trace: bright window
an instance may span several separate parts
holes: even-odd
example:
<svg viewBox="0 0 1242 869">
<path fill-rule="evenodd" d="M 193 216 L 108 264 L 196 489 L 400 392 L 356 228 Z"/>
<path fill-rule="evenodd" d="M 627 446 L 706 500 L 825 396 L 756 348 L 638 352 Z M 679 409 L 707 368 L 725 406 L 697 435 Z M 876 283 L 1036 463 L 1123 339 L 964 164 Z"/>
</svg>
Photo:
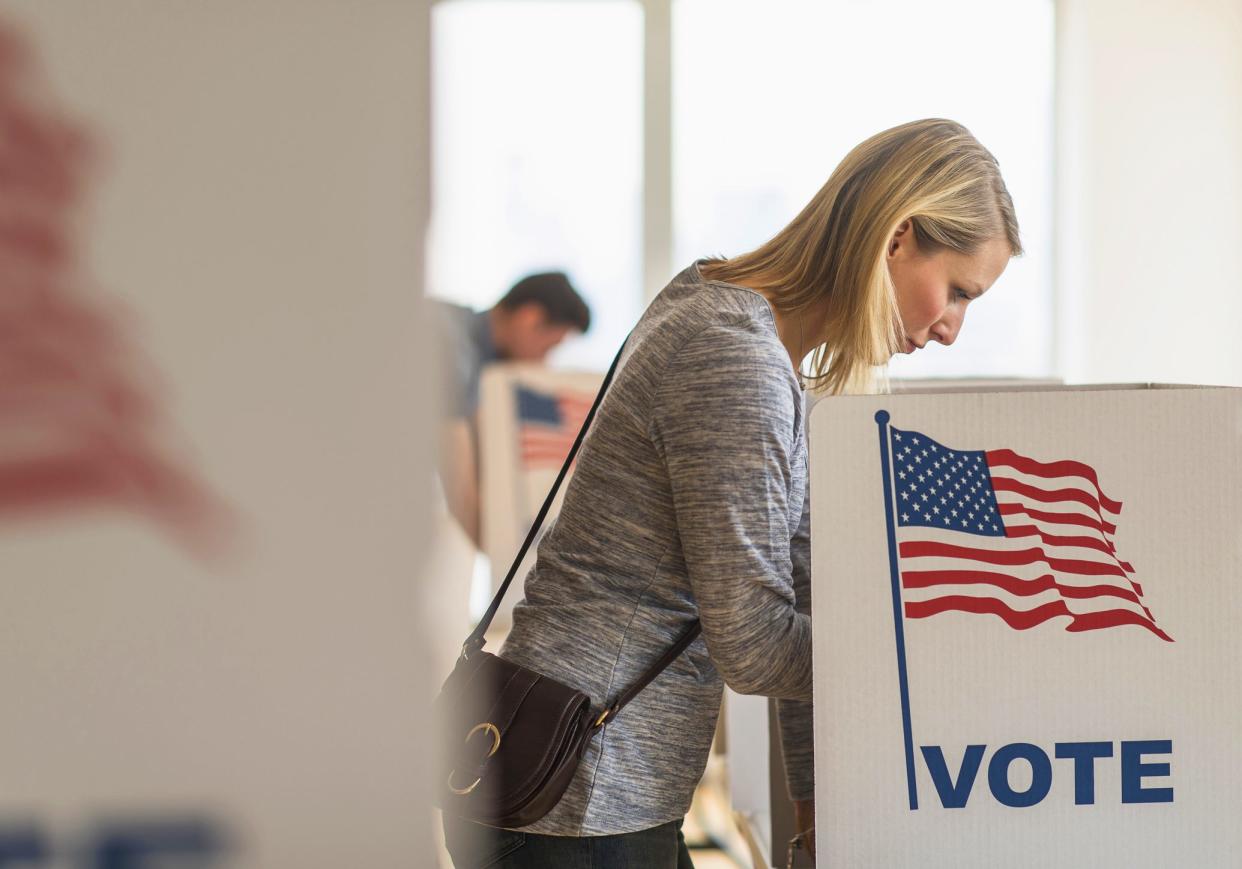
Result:
<svg viewBox="0 0 1242 869">
<path fill-rule="evenodd" d="M 875 132 L 918 117 L 946 117 L 963 122 L 998 159 L 1016 206 L 1027 255 L 1012 262 L 990 296 L 972 305 L 968 321 L 951 353 L 938 345 L 892 363 L 893 376 L 1047 376 L 1052 372 L 1051 213 L 1052 184 L 1054 37 L 1052 0 L 886 0 L 745 1 L 741 0 L 674 0 L 674 248 L 679 267 L 707 254 L 733 255 L 753 248 L 774 234 L 801 209 L 851 147 Z"/>
<path fill-rule="evenodd" d="M 565 270 L 592 308 L 593 324 L 588 340 L 566 342 L 554 357 L 555 364 L 604 369 L 641 311 L 642 9 L 633 0 L 593 0 L 581 3 L 516 0 L 456 0 L 437 4 L 433 10 L 433 216 L 428 254 L 430 294 L 481 309 L 491 306 L 517 279 L 532 271 Z"/>
</svg>

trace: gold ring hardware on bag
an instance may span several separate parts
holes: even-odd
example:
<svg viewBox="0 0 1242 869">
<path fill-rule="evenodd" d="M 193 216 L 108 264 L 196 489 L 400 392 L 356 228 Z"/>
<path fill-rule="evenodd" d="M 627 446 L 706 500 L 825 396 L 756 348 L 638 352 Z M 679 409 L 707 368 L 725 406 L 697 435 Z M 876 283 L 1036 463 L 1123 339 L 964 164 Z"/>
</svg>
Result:
<svg viewBox="0 0 1242 869">
<path fill-rule="evenodd" d="M 468 743 L 473 736 L 480 731 L 488 732 L 492 735 L 494 742 L 486 757 L 491 757 L 496 753 L 501 743 L 501 736 L 497 727 L 488 721 L 474 726 L 467 735 L 464 741 Z M 465 788 L 459 788 L 453 785 L 451 779 L 455 770 L 451 770 L 445 783 L 454 794 L 461 796 L 471 793 L 481 782 L 481 776 Z"/>
<path fill-rule="evenodd" d="M 608 717 L 612 710 L 608 708 L 605 708 L 596 720 L 593 727 L 597 728 L 600 727 L 604 722 L 607 717 Z"/>
<path fill-rule="evenodd" d="M 449 789 L 455 794 L 461 796 L 467 795 L 475 789 L 481 781 L 481 777 L 476 779 L 475 781 L 465 788 L 459 788 L 453 785 L 451 780 L 455 770 L 450 772 L 446 782 Z"/>
<path fill-rule="evenodd" d="M 501 736 L 497 726 L 489 722 L 485 722 L 476 725 L 470 730 L 466 737 L 465 741 L 468 743 L 473 736 L 480 731 L 489 732 L 492 736 L 494 740 L 493 746 L 486 756 L 489 757 L 494 756 L 501 743 Z"/>
</svg>

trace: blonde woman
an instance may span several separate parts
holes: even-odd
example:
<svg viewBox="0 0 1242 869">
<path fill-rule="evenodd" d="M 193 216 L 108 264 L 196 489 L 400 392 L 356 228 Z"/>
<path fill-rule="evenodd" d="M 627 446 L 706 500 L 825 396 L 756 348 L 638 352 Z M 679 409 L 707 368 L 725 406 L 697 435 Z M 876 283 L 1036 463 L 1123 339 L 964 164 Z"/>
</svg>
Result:
<svg viewBox="0 0 1242 869">
<path fill-rule="evenodd" d="M 738 692 L 780 698 L 787 776 L 804 830 L 813 824 L 810 707 L 812 689 L 807 475 L 803 383 L 830 394 L 867 390 L 877 372 L 895 353 L 912 352 L 932 341 L 953 344 L 970 305 L 991 287 L 1021 248 L 1013 205 L 993 156 L 959 123 L 925 119 L 884 131 L 854 148 L 798 217 L 764 246 L 728 260 L 700 260 L 678 275 L 649 306 L 628 341 L 619 368 L 581 452 L 559 518 L 542 541 L 501 656 L 581 690 L 600 706 L 610 703 L 699 618 L 702 635 L 595 736 L 568 790 L 549 814 L 522 830 L 500 830 L 446 817 L 446 839 L 459 869 L 478 867 L 690 867 L 679 827 L 705 765 L 725 683 Z"/>
</svg>

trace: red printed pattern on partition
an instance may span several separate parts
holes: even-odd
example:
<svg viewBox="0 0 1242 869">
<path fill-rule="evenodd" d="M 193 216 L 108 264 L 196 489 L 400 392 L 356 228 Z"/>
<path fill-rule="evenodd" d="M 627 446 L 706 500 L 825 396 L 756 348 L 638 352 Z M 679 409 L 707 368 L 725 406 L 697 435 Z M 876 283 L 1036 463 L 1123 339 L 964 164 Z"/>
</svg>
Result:
<svg viewBox="0 0 1242 869">
<path fill-rule="evenodd" d="M 154 373 L 136 352 L 117 307 L 104 305 L 78 258 L 77 228 L 95 151 L 83 130 L 60 114 L 37 73 L 29 46 L 16 31 L 0 23 L 0 244 L 0 519 L 117 506 L 155 518 L 200 552 L 219 543 L 223 510 L 191 471 L 171 458 L 160 440 L 162 416 L 154 395 Z"/>
</svg>

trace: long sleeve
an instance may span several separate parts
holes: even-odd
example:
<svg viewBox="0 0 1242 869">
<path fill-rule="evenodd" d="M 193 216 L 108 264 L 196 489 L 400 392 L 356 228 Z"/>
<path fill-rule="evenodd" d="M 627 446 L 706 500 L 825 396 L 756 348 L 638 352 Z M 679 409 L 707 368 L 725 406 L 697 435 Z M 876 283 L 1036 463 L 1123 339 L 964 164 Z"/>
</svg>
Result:
<svg viewBox="0 0 1242 869">
<path fill-rule="evenodd" d="M 811 692 L 811 627 L 808 615 L 796 611 L 790 545 L 797 521 L 790 516 L 794 485 L 801 499 L 806 448 L 801 435 L 801 396 L 787 357 L 773 336 L 716 325 L 701 331 L 681 348 L 662 375 L 652 412 L 650 433 L 668 471 L 680 543 L 709 653 L 727 685 L 740 693 L 809 700 Z"/>
<path fill-rule="evenodd" d="M 796 801 L 814 799 L 814 754 L 813 705 L 811 701 L 777 700 L 777 707 L 783 759 L 789 796 Z M 808 492 L 798 530 L 791 542 L 791 553 L 797 611 L 810 615 L 811 610 L 810 541 L 810 500 Z"/>
</svg>

